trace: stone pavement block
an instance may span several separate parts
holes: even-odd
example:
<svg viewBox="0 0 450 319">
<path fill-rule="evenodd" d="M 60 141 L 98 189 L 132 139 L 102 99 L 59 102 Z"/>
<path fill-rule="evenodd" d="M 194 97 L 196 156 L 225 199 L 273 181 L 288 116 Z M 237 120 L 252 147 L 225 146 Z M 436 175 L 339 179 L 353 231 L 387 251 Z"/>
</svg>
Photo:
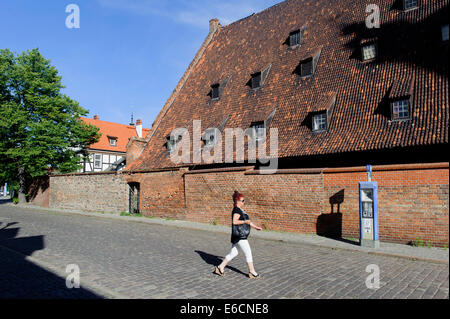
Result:
<svg viewBox="0 0 450 319">
<path fill-rule="evenodd" d="M 60 214 L 39 210 L 5 207 L 0 207 L 0 221 L 8 219 L 18 223 L 9 227 L 20 229 L 19 238 L 4 238 L 0 229 L 0 245 L 23 254 L 29 253 L 22 242 L 38 236 L 44 236 L 46 244 L 33 252 L 33 258 L 53 265 L 64 272 L 67 262 L 80 265 L 81 279 L 93 284 L 93 293 L 100 297 L 112 297 L 122 295 L 133 298 L 288 298 L 382 298 L 437 297 L 448 298 L 448 264 L 439 264 L 368 254 L 362 251 L 334 250 L 324 247 L 305 245 L 299 242 L 279 242 L 250 236 L 250 240 L 256 268 L 262 275 L 261 279 L 252 281 L 247 276 L 248 270 L 242 251 L 226 268 L 225 278 L 212 274 L 215 267 L 230 250 L 229 233 L 224 233 L 169 226 L 165 224 L 133 223 L 99 217 L 88 217 L 76 214 Z M 364 286 L 368 274 L 365 269 L 370 263 L 380 266 L 382 287 L 379 291 L 370 291 Z M 59 296 L 84 298 L 87 294 L 74 295 L 64 290 L 58 290 L 54 284 L 43 284 L 46 292 L 57 291 Z M 36 291 L 41 283 L 25 287 L 25 296 L 37 296 Z M 10 276 L 0 276 L 0 286 L 9 285 L 16 272 L 10 271 Z M 6 257 L 8 267 L 14 270 L 14 261 Z"/>
</svg>

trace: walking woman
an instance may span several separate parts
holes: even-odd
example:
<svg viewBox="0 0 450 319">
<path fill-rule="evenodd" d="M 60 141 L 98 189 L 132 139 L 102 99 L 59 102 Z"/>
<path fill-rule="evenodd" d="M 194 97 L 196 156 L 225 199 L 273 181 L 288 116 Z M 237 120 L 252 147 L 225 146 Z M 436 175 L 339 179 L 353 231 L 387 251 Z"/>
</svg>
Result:
<svg viewBox="0 0 450 319">
<path fill-rule="evenodd" d="M 237 246 L 241 249 L 245 255 L 249 270 L 249 277 L 253 279 L 261 277 L 254 269 L 252 254 L 250 246 L 247 239 L 250 233 L 250 228 L 254 228 L 259 231 L 263 229 L 257 226 L 250 221 L 250 217 L 243 209 L 245 201 L 244 196 L 236 190 L 233 195 L 234 207 L 232 214 L 232 230 L 231 239 L 232 247 L 230 253 L 225 258 L 220 265 L 216 266 L 215 271 L 216 275 L 224 276 L 224 270 L 227 264 L 238 255 Z"/>
</svg>

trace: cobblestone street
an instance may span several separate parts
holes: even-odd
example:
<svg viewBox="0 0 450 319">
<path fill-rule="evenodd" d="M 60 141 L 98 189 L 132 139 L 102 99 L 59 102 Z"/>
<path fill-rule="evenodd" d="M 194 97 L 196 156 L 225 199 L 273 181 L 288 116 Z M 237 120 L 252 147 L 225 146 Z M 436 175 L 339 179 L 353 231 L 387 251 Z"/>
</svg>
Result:
<svg viewBox="0 0 450 319">
<path fill-rule="evenodd" d="M 218 264 L 229 251 L 231 243 L 227 234 L 166 226 L 114 220 L 0 205 L 0 298 L 234 298 L 449 298 L 449 264 L 431 263 L 336 249 L 331 249 L 250 237 L 256 269 L 263 276 L 259 281 L 247 279 L 247 267 L 242 251 L 226 270 L 226 276 L 222 278 L 213 274 L 214 265 Z M 81 278 L 81 289 L 66 289 L 65 269 L 68 264 L 79 265 Z M 380 288 L 376 290 L 366 288 L 366 266 L 376 264 L 380 270 Z"/>
</svg>

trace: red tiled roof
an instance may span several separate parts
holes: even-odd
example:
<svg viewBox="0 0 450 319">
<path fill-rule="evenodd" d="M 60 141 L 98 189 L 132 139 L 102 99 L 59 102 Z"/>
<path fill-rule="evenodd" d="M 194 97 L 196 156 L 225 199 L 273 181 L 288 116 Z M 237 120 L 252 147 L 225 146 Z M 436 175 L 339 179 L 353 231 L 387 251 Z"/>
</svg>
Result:
<svg viewBox="0 0 450 319">
<path fill-rule="evenodd" d="M 136 127 L 134 126 L 104 121 L 96 119 L 84 118 L 82 116 L 81 120 L 82 119 L 85 123 L 93 125 L 99 128 L 102 134 L 98 142 L 89 146 L 88 148 L 91 149 L 108 151 L 121 152 L 126 152 L 126 147 L 130 138 L 133 137 L 137 137 Z M 110 145 L 109 137 L 116 138 L 117 142 L 115 147 Z M 150 132 L 150 129 L 143 128 L 142 131 L 143 138 Z"/>
<path fill-rule="evenodd" d="M 358 0 L 288 0 L 263 11 L 219 29 L 171 103 L 159 116 L 160 120 L 142 155 L 130 167 L 131 171 L 174 166 L 165 147 L 166 138 L 174 128 L 188 127 L 192 138 L 192 120 L 201 120 L 203 131 L 209 124 L 218 125 L 229 115 L 225 128 L 248 128 L 252 122 L 264 120 L 273 110 L 277 109 L 270 126 L 278 129 L 280 158 L 285 157 L 333 154 L 337 153 L 389 149 L 401 147 L 448 144 L 448 44 L 441 41 L 440 26 L 448 23 L 448 0 L 422 0 L 418 9 L 404 12 L 398 8 L 398 0 L 374 0 L 369 3 L 379 5 L 381 16 L 381 29 L 368 29 L 365 24 L 367 2 Z M 309 126 L 304 124 L 309 114 L 331 91 L 336 93 L 336 101 L 327 131 L 319 134 L 312 132 Z M 412 112 L 410 121 L 392 121 L 386 114 L 386 98 L 411 92 Z M 321 48 L 314 75 L 302 79 L 295 71 L 301 60 L 318 52 Z M 361 61 L 361 44 L 364 39 L 376 39 L 378 56 L 375 61 Z M 270 71 L 261 89 L 253 90 L 247 85 L 253 72 L 262 70 L 271 64 Z M 290 32 L 307 25 L 301 46 L 290 48 L 286 41 Z M 231 76 L 218 101 L 212 101 L 209 96 L 211 85 Z"/>
<path fill-rule="evenodd" d="M 410 78 L 403 80 L 394 81 L 389 97 L 392 99 L 396 99 L 406 97 L 408 97 L 412 95 L 414 91 L 414 80 L 411 76 Z"/>
<path fill-rule="evenodd" d="M 336 94 L 335 92 L 331 92 L 327 94 L 320 100 L 319 100 L 317 104 L 312 106 L 309 110 L 310 114 L 312 112 L 316 112 L 327 111 L 332 107 L 336 100 Z"/>
</svg>

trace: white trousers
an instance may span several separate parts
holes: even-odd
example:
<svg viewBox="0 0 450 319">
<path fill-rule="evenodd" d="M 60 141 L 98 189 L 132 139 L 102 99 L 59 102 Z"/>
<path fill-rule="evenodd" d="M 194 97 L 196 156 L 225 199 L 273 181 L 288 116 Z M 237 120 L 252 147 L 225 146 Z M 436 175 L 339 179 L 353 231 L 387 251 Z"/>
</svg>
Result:
<svg viewBox="0 0 450 319">
<path fill-rule="evenodd" d="M 230 252 L 226 257 L 225 255 L 226 260 L 229 262 L 233 259 L 238 255 L 238 251 L 237 247 L 239 247 L 243 252 L 246 258 L 247 263 L 249 263 L 253 262 L 252 254 L 250 246 L 248 240 L 241 240 L 235 244 L 232 245 L 232 248 Z"/>
</svg>

